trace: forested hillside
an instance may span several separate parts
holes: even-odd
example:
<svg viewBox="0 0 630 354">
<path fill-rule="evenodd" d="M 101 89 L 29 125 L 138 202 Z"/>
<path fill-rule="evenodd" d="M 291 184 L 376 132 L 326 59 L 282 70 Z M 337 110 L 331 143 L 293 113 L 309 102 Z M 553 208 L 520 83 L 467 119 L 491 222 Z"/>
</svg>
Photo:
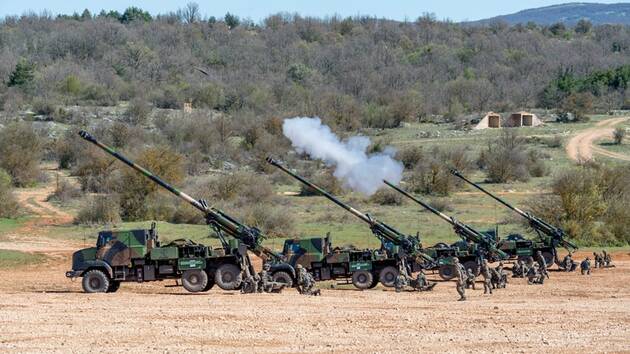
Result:
<svg viewBox="0 0 630 354">
<path fill-rule="evenodd" d="M 196 7 L 192 6 L 174 13 L 154 17 L 134 7 L 121 14 L 115 12 L 56 17 L 37 15 L 5 18 L 0 27 L 0 107 L 9 112 L 33 106 L 43 113 L 50 113 L 57 105 L 114 105 L 123 100 L 139 100 L 163 108 L 178 108 L 188 101 L 195 107 L 211 108 L 242 116 L 268 118 L 280 115 L 319 115 L 339 129 L 353 129 L 361 126 L 384 127 L 437 114 L 452 116 L 468 112 L 557 105 L 562 102 L 551 102 L 541 95 L 550 82 L 568 71 L 577 78 L 593 71 L 615 69 L 627 63 L 630 56 L 630 26 L 592 26 L 585 21 L 573 29 L 560 24 L 545 27 L 496 25 L 473 27 L 437 21 L 429 16 L 403 23 L 373 18 L 306 18 L 281 14 L 270 16 L 259 24 L 249 23 L 229 14 L 223 19 L 201 19 Z M 595 107 L 618 108 L 628 104 L 628 95 L 623 87 L 603 90 L 593 97 Z"/>
</svg>

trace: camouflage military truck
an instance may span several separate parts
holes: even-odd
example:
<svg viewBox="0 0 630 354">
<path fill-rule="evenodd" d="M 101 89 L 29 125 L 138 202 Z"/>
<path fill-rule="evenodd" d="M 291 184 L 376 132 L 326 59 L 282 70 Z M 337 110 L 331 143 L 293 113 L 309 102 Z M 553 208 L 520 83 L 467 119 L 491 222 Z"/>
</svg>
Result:
<svg viewBox="0 0 630 354">
<path fill-rule="evenodd" d="M 72 259 L 72 270 L 65 273 L 68 278 L 82 277 L 83 290 L 88 293 L 117 291 L 122 282 L 137 282 L 158 281 L 166 279 L 179 279 L 186 290 L 193 292 L 209 291 L 216 284 L 224 290 L 237 290 L 241 283 L 241 257 L 247 251 L 243 245 L 233 242 L 230 249 L 213 249 L 189 240 L 177 240 L 165 245 L 160 244 L 155 224 L 149 229 L 144 229 L 121 231 L 103 231 L 99 233 L 95 247 L 85 248 L 74 253 Z"/>
<path fill-rule="evenodd" d="M 98 141 L 87 132 L 81 131 L 79 135 L 86 140 L 145 176 L 150 180 L 182 199 L 204 214 L 207 223 L 219 238 L 222 247 L 214 250 L 198 244 L 202 249 L 206 249 L 206 254 L 204 262 L 206 274 L 198 275 L 203 282 L 206 277 L 210 283 L 216 282 L 222 289 L 231 290 L 241 287 L 241 283 L 248 284 L 243 292 L 254 292 L 251 281 L 255 273 L 247 251 L 250 251 L 270 264 L 270 272 L 274 282 L 283 282 L 290 287 L 295 276 L 295 271 L 293 267 L 286 263 L 281 255 L 262 245 L 265 236 L 259 229 L 242 224 L 234 218 L 222 211 L 209 206 L 205 200 L 196 200 L 167 183 L 144 168 L 136 164 L 106 145 Z M 73 267 L 72 276 L 82 276 L 87 273 Z M 194 242 L 186 239 L 180 247 L 185 250 Z M 134 244 L 130 241 L 116 242 L 121 247 Z M 172 249 L 168 260 L 172 262 L 176 251 Z M 139 254 L 138 263 L 143 261 L 139 259 L 147 256 L 155 257 L 148 254 Z M 181 279 L 185 287 L 188 280 Z M 172 277 L 178 277 L 176 271 Z M 110 270 L 102 264 L 105 270 Z M 113 276 L 111 271 L 108 276 Z"/>
<path fill-rule="evenodd" d="M 397 262 L 384 251 L 367 249 L 363 250 L 352 248 L 333 248 L 330 234 L 323 238 L 293 239 L 285 240 L 282 253 L 289 264 L 295 267 L 299 264 L 308 270 L 317 281 L 346 279 L 351 281 L 354 286 L 359 289 L 367 289 L 375 287 L 380 281 L 383 285 L 389 287 L 393 286 L 393 281 L 398 273 Z"/>
<path fill-rule="evenodd" d="M 548 223 L 541 219 L 512 205 L 475 183 L 469 180 L 458 171 L 452 169 L 451 173 L 492 198 L 504 206 L 526 219 L 531 227 L 537 234 L 539 240 L 530 240 L 518 234 L 513 234 L 508 236 L 504 239 L 499 239 L 498 233 L 494 235 L 497 248 L 508 255 L 510 259 L 525 259 L 536 254 L 539 250 L 549 267 L 554 263 L 563 268 L 564 266 L 557 256 L 557 247 L 561 246 L 570 251 L 578 250 L 577 246 L 567 240 L 567 236 L 565 231 Z"/>
<path fill-rule="evenodd" d="M 301 264 L 315 275 L 318 280 L 345 278 L 351 278 L 354 286 L 360 289 L 367 289 L 376 286 L 378 282 L 387 287 L 393 287 L 399 272 L 399 265 L 403 259 L 410 273 L 433 267 L 434 260 L 423 251 L 419 236 L 409 236 L 403 234 L 392 227 L 369 216 L 342 202 L 318 186 L 289 170 L 277 161 L 271 158 L 267 158 L 267 162 L 288 174 L 368 224 L 372 232 L 381 242 L 381 248 L 372 250 L 344 249 L 333 249 L 329 237 L 325 238 L 302 240 L 286 240 L 282 254 L 292 264 Z"/>
</svg>

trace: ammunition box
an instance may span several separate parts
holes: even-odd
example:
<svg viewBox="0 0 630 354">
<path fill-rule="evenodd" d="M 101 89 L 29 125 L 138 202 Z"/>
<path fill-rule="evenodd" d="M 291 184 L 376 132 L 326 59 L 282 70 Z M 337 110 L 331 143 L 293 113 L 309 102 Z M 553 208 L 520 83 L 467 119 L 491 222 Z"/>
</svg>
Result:
<svg viewBox="0 0 630 354">
<path fill-rule="evenodd" d="M 165 247 L 163 248 L 155 248 L 151 250 L 151 255 L 150 253 L 151 260 L 160 260 L 177 259 L 178 257 L 178 248 L 176 247 Z"/>
</svg>

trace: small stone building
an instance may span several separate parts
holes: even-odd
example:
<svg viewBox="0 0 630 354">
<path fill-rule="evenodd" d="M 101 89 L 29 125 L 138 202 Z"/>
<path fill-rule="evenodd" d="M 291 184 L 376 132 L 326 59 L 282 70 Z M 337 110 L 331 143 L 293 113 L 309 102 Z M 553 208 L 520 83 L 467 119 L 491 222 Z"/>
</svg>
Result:
<svg viewBox="0 0 630 354">
<path fill-rule="evenodd" d="M 499 128 L 501 128 L 502 124 L 501 123 L 501 115 L 497 113 L 492 112 L 488 112 L 484 117 L 480 119 L 478 124 L 473 128 L 476 129 Z"/>
<path fill-rule="evenodd" d="M 512 113 L 508 118 L 504 126 L 511 127 L 533 127 L 538 126 L 543 124 L 542 122 L 535 114 L 523 111 L 521 112 Z"/>
</svg>

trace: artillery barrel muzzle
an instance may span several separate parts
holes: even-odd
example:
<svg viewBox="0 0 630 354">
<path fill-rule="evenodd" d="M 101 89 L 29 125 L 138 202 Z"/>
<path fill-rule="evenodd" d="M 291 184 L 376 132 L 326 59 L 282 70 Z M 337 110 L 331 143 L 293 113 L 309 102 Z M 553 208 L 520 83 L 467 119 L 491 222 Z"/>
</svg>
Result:
<svg viewBox="0 0 630 354">
<path fill-rule="evenodd" d="M 79 133 L 80 136 L 84 139 L 89 141 L 93 143 L 96 143 L 96 140 L 91 134 L 84 130 L 81 130 Z"/>
</svg>

